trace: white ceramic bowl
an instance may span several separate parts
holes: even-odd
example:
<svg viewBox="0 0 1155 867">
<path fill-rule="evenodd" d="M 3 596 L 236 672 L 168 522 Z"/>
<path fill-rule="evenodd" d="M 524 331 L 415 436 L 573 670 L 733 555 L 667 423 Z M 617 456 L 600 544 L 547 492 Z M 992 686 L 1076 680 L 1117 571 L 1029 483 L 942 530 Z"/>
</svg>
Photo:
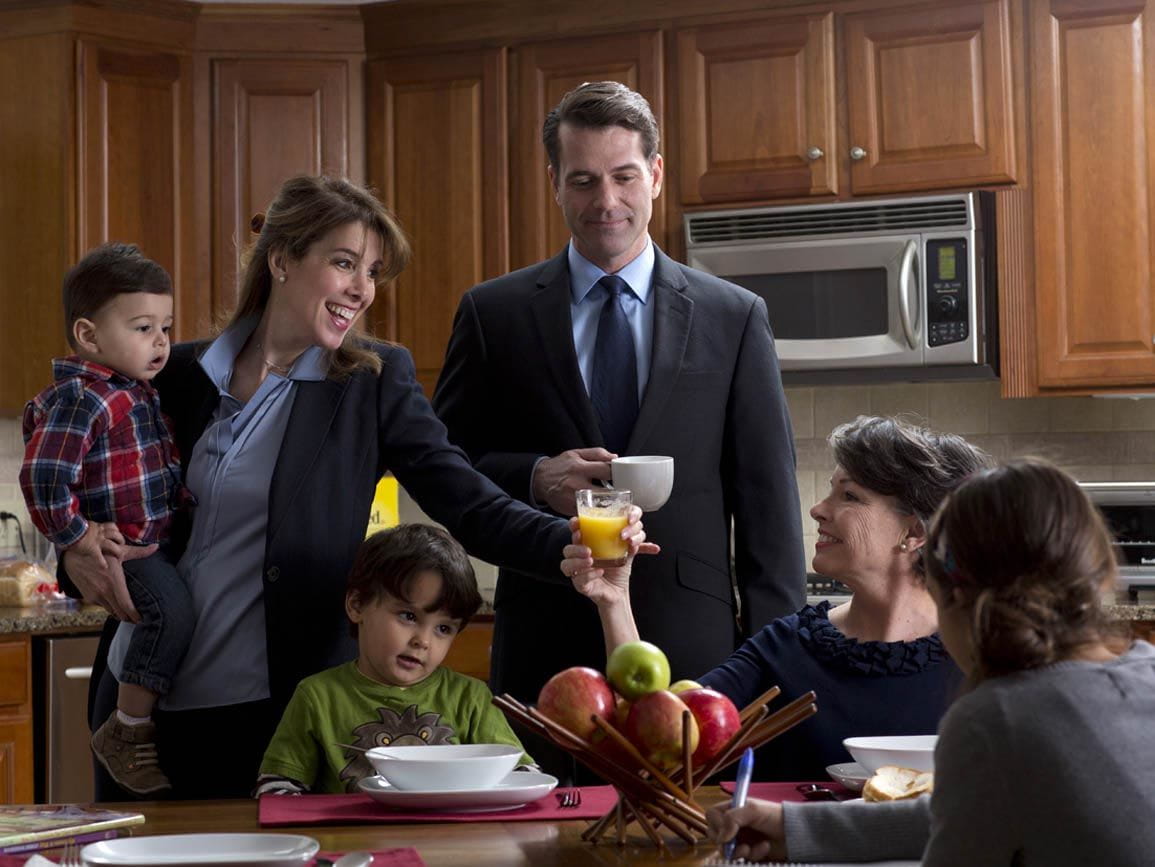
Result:
<svg viewBox="0 0 1155 867">
<path fill-rule="evenodd" d="M 366 756 L 377 772 L 396 788 L 405 790 L 442 791 L 487 789 L 495 786 L 513 770 L 522 754 L 519 748 L 502 744 L 474 744 L 470 745 L 442 745 L 379 747 L 368 750 Z"/>
<path fill-rule="evenodd" d="M 918 736 L 893 736 L 857 737 L 847 738 L 842 742 L 856 762 L 873 775 L 883 765 L 894 765 L 921 771 L 934 771 L 934 749 L 938 735 L 920 735 Z"/>
</svg>

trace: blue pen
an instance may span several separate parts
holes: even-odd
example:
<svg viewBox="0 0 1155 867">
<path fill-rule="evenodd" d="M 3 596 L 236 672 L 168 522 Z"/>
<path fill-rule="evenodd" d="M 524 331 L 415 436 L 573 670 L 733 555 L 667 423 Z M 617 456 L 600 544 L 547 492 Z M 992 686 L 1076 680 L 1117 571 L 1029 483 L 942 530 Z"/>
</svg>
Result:
<svg viewBox="0 0 1155 867">
<path fill-rule="evenodd" d="M 754 754 L 752 747 L 747 747 L 743 753 L 739 763 L 734 791 L 731 803 L 731 810 L 745 805 L 752 774 Z M 736 846 L 737 836 L 732 840 L 726 843 L 724 849 L 724 857 L 728 860 L 732 858 Z"/>
</svg>

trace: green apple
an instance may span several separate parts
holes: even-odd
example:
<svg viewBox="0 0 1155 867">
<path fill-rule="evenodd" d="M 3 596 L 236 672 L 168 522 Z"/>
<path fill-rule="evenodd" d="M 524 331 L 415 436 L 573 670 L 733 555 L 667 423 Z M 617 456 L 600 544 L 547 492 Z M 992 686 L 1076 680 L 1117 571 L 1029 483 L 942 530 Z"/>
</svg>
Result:
<svg viewBox="0 0 1155 867">
<path fill-rule="evenodd" d="M 683 679 L 676 682 L 669 687 L 670 691 L 676 694 L 691 690 L 704 688 L 700 684 L 695 681 L 687 679 Z"/>
<path fill-rule="evenodd" d="M 654 644 L 644 641 L 626 642 L 614 649 L 607 662 L 607 677 L 618 693 L 631 702 L 643 695 L 668 688 L 670 683 L 670 666 L 665 654 Z"/>
</svg>

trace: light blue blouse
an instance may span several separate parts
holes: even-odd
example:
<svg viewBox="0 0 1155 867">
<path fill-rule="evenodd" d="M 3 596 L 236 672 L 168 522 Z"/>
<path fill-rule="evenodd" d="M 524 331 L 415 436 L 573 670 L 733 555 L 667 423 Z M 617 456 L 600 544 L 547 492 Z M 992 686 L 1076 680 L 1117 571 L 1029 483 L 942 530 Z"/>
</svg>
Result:
<svg viewBox="0 0 1155 867">
<path fill-rule="evenodd" d="M 267 530 L 270 485 L 299 381 L 324 380 L 326 365 L 325 352 L 313 346 L 296 359 L 287 378 L 270 371 L 248 403 L 242 404 L 228 392 L 236 358 L 258 322 L 255 317 L 232 325 L 209 346 L 199 363 L 219 391 L 219 403 L 211 421 L 193 449 L 185 481 L 197 500 L 190 540 L 177 568 L 189 587 L 197 618 L 192 643 L 174 678 L 171 692 L 160 700 L 160 706 L 171 711 L 222 706 L 270 697 L 262 578 Z M 109 652 L 110 669 L 118 675 L 132 625 L 121 623 Z"/>
</svg>

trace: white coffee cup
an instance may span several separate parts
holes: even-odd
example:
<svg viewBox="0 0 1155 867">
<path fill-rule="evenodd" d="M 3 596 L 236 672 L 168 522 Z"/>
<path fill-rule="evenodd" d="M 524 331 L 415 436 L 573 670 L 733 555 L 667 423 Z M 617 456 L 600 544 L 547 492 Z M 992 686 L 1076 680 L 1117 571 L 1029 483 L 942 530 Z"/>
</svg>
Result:
<svg viewBox="0 0 1155 867">
<path fill-rule="evenodd" d="M 628 456 L 613 459 L 611 463 L 612 473 L 612 483 L 615 488 L 632 491 L 633 502 L 647 512 L 652 512 L 662 507 L 667 501 L 671 493 L 674 479 L 674 458 L 666 456 Z"/>
</svg>

